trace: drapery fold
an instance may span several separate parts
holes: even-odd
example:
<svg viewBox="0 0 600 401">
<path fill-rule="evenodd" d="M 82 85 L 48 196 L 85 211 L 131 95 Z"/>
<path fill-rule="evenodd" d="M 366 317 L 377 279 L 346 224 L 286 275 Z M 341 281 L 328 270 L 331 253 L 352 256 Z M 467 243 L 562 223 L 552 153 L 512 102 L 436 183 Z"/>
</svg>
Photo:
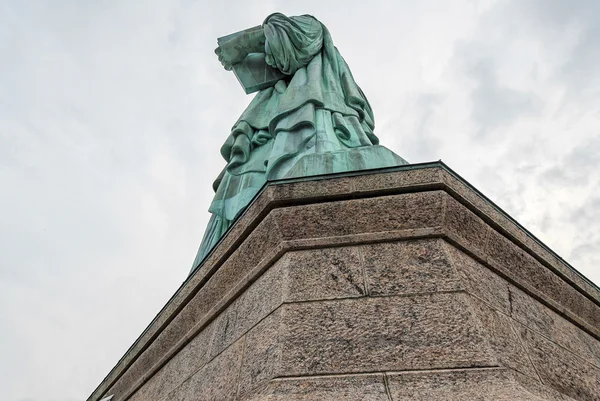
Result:
<svg viewBox="0 0 600 401">
<path fill-rule="evenodd" d="M 277 68 L 285 74 L 292 75 L 300 68 L 306 66 L 312 58 L 321 50 L 323 38 L 323 26 L 313 17 L 306 15 L 291 18 L 279 13 L 268 16 L 263 25 L 266 41 L 265 46 L 266 62 L 273 67 Z"/>
</svg>

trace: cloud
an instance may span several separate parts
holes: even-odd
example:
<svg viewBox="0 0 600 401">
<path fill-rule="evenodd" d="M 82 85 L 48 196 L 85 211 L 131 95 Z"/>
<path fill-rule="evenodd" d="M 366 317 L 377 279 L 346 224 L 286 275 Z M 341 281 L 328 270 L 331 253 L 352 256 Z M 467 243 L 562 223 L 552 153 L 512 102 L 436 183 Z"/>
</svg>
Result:
<svg viewBox="0 0 600 401">
<path fill-rule="evenodd" d="M 504 16 L 514 22 L 524 34 L 531 36 L 540 40 L 544 44 L 538 50 L 546 60 L 551 61 L 556 65 L 554 78 L 562 82 L 566 88 L 565 102 L 571 102 L 579 99 L 592 100 L 600 94 L 600 76 L 597 72 L 597 66 L 600 61 L 600 27 L 597 23 L 597 17 L 600 13 L 600 3 L 593 0 L 584 0 L 570 3 L 559 0 L 530 0 L 522 1 L 512 0 L 505 3 L 503 7 Z"/>
<path fill-rule="evenodd" d="M 549 168 L 541 174 L 542 182 L 546 185 L 551 185 L 558 189 L 563 188 L 587 186 L 591 180 L 597 177 L 596 172 L 597 166 L 600 165 L 600 136 L 589 139 L 575 147 L 571 152 L 567 154 L 563 161 Z"/>
<path fill-rule="evenodd" d="M 229 130 L 249 101 L 231 74 L 223 70 L 214 58 L 215 37 L 260 23 L 270 12 L 278 10 L 291 14 L 311 13 L 324 21 L 374 109 L 380 142 L 412 162 L 442 159 L 593 280 L 600 282 L 596 267 L 600 261 L 599 217 L 599 133 L 598 61 L 600 33 L 593 16 L 600 4 L 594 0 L 566 4 L 562 1 L 374 2 L 323 7 L 320 1 L 262 3 L 177 1 L 76 1 L 2 1 L 0 7 L 0 183 L 5 190 L 0 198 L 0 313 L 3 398 L 9 400 L 73 400 L 87 397 L 186 277 L 209 217 L 207 210 L 213 194 L 210 186 L 224 164 L 218 151 Z"/>
<path fill-rule="evenodd" d="M 516 90 L 500 85 L 492 63 L 488 60 L 480 60 L 471 66 L 467 74 L 476 83 L 474 88 L 471 93 L 471 97 L 473 105 L 473 120 L 479 126 L 476 132 L 479 137 L 485 137 L 490 131 L 502 126 L 507 125 L 525 116 L 536 114 L 539 110 L 539 100 L 531 93 Z"/>
<path fill-rule="evenodd" d="M 459 42 L 456 47 L 453 61 L 458 65 L 458 73 L 463 75 L 468 81 L 467 85 L 471 103 L 471 117 L 476 129 L 472 132 L 476 139 L 488 139 L 492 133 L 499 128 L 508 128 L 514 123 L 524 118 L 538 115 L 543 106 L 542 102 L 534 92 L 530 90 L 525 91 L 513 89 L 501 81 L 498 71 L 499 67 L 496 63 L 496 59 L 503 56 L 494 55 L 494 44 L 490 45 L 479 40 L 465 42 Z"/>
</svg>

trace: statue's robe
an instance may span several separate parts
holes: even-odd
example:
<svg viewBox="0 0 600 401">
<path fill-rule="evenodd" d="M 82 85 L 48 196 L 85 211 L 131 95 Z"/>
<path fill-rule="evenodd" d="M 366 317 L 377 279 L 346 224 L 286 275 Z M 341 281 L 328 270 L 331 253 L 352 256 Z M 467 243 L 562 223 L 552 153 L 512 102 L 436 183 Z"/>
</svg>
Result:
<svg viewBox="0 0 600 401">
<path fill-rule="evenodd" d="M 314 17 L 307 15 L 289 18 L 277 12 L 267 17 L 263 24 L 266 39 L 265 46 L 266 62 L 290 76 L 290 80 L 281 80 L 273 87 L 262 90 L 255 97 L 233 127 L 231 133 L 221 149 L 221 154 L 228 163 L 213 185 L 215 196 L 209 210 L 212 215 L 192 268 L 194 270 L 248 205 L 268 180 L 282 179 L 300 158 L 311 153 L 322 153 L 378 144 L 378 139 L 374 133 L 374 119 L 372 110 L 362 91 L 355 82 L 348 66 L 334 45 L 327 28 Z"/>
</svg>

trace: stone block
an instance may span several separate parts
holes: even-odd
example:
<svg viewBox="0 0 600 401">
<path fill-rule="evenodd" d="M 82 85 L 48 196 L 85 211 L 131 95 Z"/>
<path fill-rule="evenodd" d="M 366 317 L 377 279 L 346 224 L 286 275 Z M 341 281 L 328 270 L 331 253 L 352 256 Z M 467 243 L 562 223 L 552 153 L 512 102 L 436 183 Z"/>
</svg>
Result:
<svg viewBox="0 0 600 401">
<path fill-rule="evenodd" d="M 364 283 L 359 252 L 357 247 L 341 247 L 290 252 L 284 255 L 254 282 L 246 290 L 235 302 L 227 307 L 214 321 L 214 335 L 212 339 L 210 355 L 214 357 L 244 334 L 277 308 L 284 302 L 291 302 L 365 296 Z"/>
<path fill-rule="evenodd" d="M 244 352 L 244 358 L 240 374 L 239 385 L 239 394 L 242 395 L 247 393 L 266 383 L 269 380 L 283 374 L 281 370 L 281 356 L 284 351 L 279 339 L 279 335 L 281 320 L 281 310 L 279 309 L 267 317 L 246 334 L 246 346 Z"/>
<path fill-rule="evenodd" d="M 472 369 L 429 372 L 416 372 L 390 373 L 387 376 L 392 401 L 461 401 L 467 400 L 492 401 L 564 401 L 559 395 L 555 398 L 543 398 L 526 390 L 517 384 L 508 370 L 500 368 L 490 369 Z"/>
<path fill-rule="evenodd" d="M 528 376 L 526 376 L 515 371 L 511 371 L 512 375 L 517 383 L 522 387 L 532 394 L 536 395 L 545 401 L 575 401 L 574 399 L 564 394 L 559 392 L 552 388 L 541 383 L 539 377 L 534 379 Z"/>
<path fill-rule="evenodd" d="M 174 389 L 164 400 L 192 401 L 205 400 L 207 401 L 214 400 L 226 401 L 235 399 L 237 395 L 239 372 L 243 354 L 244 342 L 243 338 L 228 348 L 180 386 Z"/>
<path fill-rule="evenodd" d="M 283 256 L 281 262 L 285 263 L 285 288 L 283 296 L 286 302 L 291 302 L 365 296 L 365 292 L 361 258 L 358 247 L 337 247 L 335 248 L 314 249 L 290 252 Z"/>
<path fill-rule="evenodd" d="M 249 331 L 246 337 L 246 350 L 240 378 L 240 394 L 246 394 L 256 389 L 275 377 L 333 374 L 394 370 L 492 366 L 495 362 L 464 293 L 457 292 L 409 297 L 388 297 L 345 299 L 286 304 Z"/>
<path fill-rule="evenodd" d="M 470 204 L 475 208 L 481 211 L 487 215 L 491 215 L 493 211 L 499 211 L 488 201 L 487 201 L 471 187 L 465 184 L 465 182 L 447 170 L 442 168 L 439 174 L 439 181 L 445 185 L 445 190 L 454 194 Z"/>
<path fill-rule="evenodd" d="M 514 281 L 540 297 L 547 300 L 558 308 L 567 310 L 573 316 L 577 317 L 591 331 L 600 335 L 600 307 L 574 288 L 519 247 L 495 231 L 491 231 L 486 246 L 486 252 L 494 265 Z"/>
<path fill-rule="evenodd" d="M 472 297 L 472 305 L 479 319 L 491 347 L 498 361 L 498 365 L 510 368 L 532 378 L 538 378 L 537 374 L 529 358 L 517 332 L 513 326 L 514 321 L 507 316 L 493 309 L 477 299 Z"/>
<path fill-rule="evenodd" d="M 364 375 L 353 375 L 318 377 L 308 377 L 277 379 L 253 393 L 239 399 L 245 401 L 389 401 L 386 391 L 383 374 L 366 374 Z"/>
<path fill-rule="evenodd" d="M 440 183 L 440 175 L 442 170 L 439 168 L 426 168 L 428 169 L 409 170 L 382 172 L 378 174 L 358 175 L 352 178 L 351 183 L 356 193 L 365 193 L 393 191 L 399 192 L 404 188 L 424 187 L 428 188 Z"/>
<path fill-rule="evenodd" d="M 512 318 L 532 330 L 540 334 L 565 348 L 600 368 L 600 342 L 593 337 L 559 315 L 527 294 L 511 285 L 510 287 L 512 304 L 511 314 Z"/>
<path fill-rule="evenodd" d="M 129 390 L 147 375 L 147 372 L 151 370 L 161 359 L 177 342 L 182 336 L 181 332 L 185 323 L 181 317 L 175 318 L 160 334 L 129 368 L 115 385 L 108 391 L 118 397 L 125 395 Z"/>
<path fill-rule="evenodd" d="M 210 342 L 210 355 L 211 359 L 220 353 L 240 337 L 236 329 L 237 317 L 237 301 L 228 307 L 212 322 L 214 327 L 214 333 Z"/>
<path fill-rule="evenodd" d="M 276 247 L 280 240 L 278 234 L 277 224 L 272 217 L 267 216 L 248 238 L 220 267 L 185 306 L 175 319 L 184 321 L 178 332 L 181 339 L 198 322 L 208 317 L 207 314 L 221 303 L 227 301 L 227 297 L 231 291 L 244 282 L 249 271 L 261 261 L 269 251 Z"/>
<path fill-rule="evenodd" d="M 235 302 L 237 310 L 237 317 L 235 327 L 235 339 L 240 337 L 281 305 L 283 300 L 286 283 L 287 256 L 285 255 L 276 262 L 267 270 L 253 283 L 246 290 Z"/>
<path fill-rule="evenodd" d="M 485 249 L 486 255 L 491 259 L 501 268 L 512 277 L 513 276 L 519 280 L 525 280 L 529 281 L 527 275 L 537 270 L 536 261 L 531 258 L 525 251 L 517 246 L 511 241 L 496 231 L 492 230 L 489 234 Z"/>
<path fill-rule="evenodd" d="M 210 341 L 213 335 L 214 325 L 209 325 L 196 336 L 143 385 L 133 396 L 130 400 L 160 400 L 167 394 L 180 385 L 205 365 L 210 359 Z"/>
<path fill-rule="evenodd" d="M 439 239 L 423 240 L 405 241 L 373 244 L 362 246 L 361 250 L 363 254 L 365 274 L 370 295 L 378 296 L 421 293 L 461 290 L 461 282 L 446 253 L 444 247 L 443 240 Z"/>
<path fill-rule="evenodd" d="M 464 245 L 468 245 L 469 249 L 479 251 L 484 251 L 489 227 L 484 221 L 463 205 L 449 195 L 446 195 L 446 205 L 444 219 L 444 226 L 448 235 L 464 240 Z"/>
<path fill-rule="evenodd" d="M 510 304 L 508 288 L 508 283 L 502 278 L 490 270 L 486 267 L 452 245 L 445 243 L 444 247 L 449 256 L 456 271 L 461 280 L 466 291 L 478 298 L 492 307 L 506 314 L 510 314 Z"/>
<path fill-rule="evenodd" d="M 487 366 L 493 363 L 483 336 L 464 294 L 460 292 L 409 297 L 366 298 L 326 301 L 285 305 L 282 311 L 280 330 L 280 343 L 284 351 L 281 356 L 281 370 L 287 376 L 380 371 L 384 370 L 419 369 L 476 366 Z"/>
<path fill-rule="evenodd" d="M 267 217 L 259 224 L 248 238 L 208 280 L 158 336 L 130 367 L 110 391 L 116 395 L 123 394 L 134 384 L 139 380 L 156 364 L 161 361 L 174 346 L 200 321 L 207 316 L 209 311 L 225 298 L 228 292 L 244 279 L 249 269 L 260 262 L 268 250 L 273 248 L 279 241 L 278 231 L 276 223 L 272 217 Z M 216 330 L 211 355 L 215 355 L 237 339 L 233 331 L 236 311 L 235 307 L 227 309 L 228 313 L 219 315 L 218 321 L 226 324 L 227 330 Z"/>
<path fill-rule="evenodd" d="M 201 304 L 206 305 L 205 310 L 208 310 L 218 303 L 225 295 L 244 279 L 250 270 L 257 265 L 272 249 L 276 248 L 280 241 L 279 229 L 274 217 L 269 214 L 253 231 L 241 245 L 236 249 L 207 282 L 199 293 L 203 294 Z"/>
<path fill-rule="evenodd" d="M 430 192 L 385 196 L 376 198 L 356 199 L 280 208 L 272 212 L 276 218 L 282 230 L 282 235 L 285 240 L 296 240 L 308 238 L 319 238 L 407 229 L 441 226 L 443 199 L 444 193 L 439 190 Z"/>
<path fill-rule="evenodd" d="M 330 178 L 325 181 L 319 177 L 315 177 L 315 179 L 308 181 L 282 183 L 272 187 L 273 189 L 273 197 L 278 201 L 292 200 L 295 201 L 313 199 L 324 199 L 335 196 L 344 196 L 354 191 L 352 182 L 355 178 L 345 177 Z"/>
<path fill-rule="evenodd" d="M 600 397 L 600 369 L 556 344 L 525 328 L 520 328 L 520 334 L 529 356 L 544 384 L 568 396 L 581 401 L 598 401 Z"/>
</svg>

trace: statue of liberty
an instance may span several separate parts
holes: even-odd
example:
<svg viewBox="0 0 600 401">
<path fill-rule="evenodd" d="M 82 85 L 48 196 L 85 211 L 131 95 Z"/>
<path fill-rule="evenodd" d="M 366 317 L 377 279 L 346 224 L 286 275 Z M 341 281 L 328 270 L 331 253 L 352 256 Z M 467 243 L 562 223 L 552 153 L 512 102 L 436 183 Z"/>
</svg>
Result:
<svg viewBox="0 0 600 401">
<path fill-rule="evenodd" d="M 280 13 L 274 13 L 266 18 L 261 27 L 252 28 L 221 43 L 215 52 L 226 70 L 235 69 L 248 55 L 257 54 L 263 57 L 264 62 L 279 73 L 281 78 L 258 92 L 250 104 L 236 122 L 221 149 L 221 153 L 227 164 L 214 183 L 215 196 L 209 210 L 212 215 L 191 270 L 196 268 L 266 183 L 277 179 L 392 166 L 406 164 L 405 160 L 378 144 L 379 140 L 374 133 L 374 119 L 373 112 L 365 95 L 356 83 L 348 66 L 334 45 L 330 34 L 325 26 L 311 15 L 288 17 Z"/>
</svg>

